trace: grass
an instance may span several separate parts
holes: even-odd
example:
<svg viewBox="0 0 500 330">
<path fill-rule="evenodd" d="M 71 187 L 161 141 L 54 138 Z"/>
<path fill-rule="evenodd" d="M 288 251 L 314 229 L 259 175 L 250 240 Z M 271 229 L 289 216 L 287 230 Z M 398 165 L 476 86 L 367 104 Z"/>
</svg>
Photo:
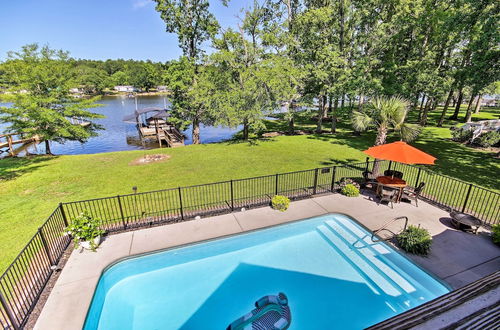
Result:
<svg viewBox="0 0 500 330">
<path fill-rule="evenodd" d="M 339 124 L 339 132 L 335 135 L 326 134 L 320 135 L 285 136 L 268 139 L 254 139 L 249 142 L 233 141 L 215 144 L 190 146 L 173 149 L 160 149 L 144 151 L 130 151 L 87 155 L 1 159 L 0 164 L 0 213 L 0 271 L 4 270 L 59 202 L 69 201 L 131 193 L 133 186 L 138 186 L 138 192 L 277 173 L 362 161 L 366 158 L 361 151 L 371 146 L 375 138 L 373 131 L 359 136 L 353 136 L 345 116 Z M 449 140 L 451 136 L 449 126 L 456 123 L 448 122 L 445 128 L 426 127 L 414 145 L 438 157 L 437 164 L 432 170 L 498 191 L 499 161 L 492 152 L 476 150 Z M 156 153 L 166 153 L 172 157 L 167 161 L 143 165 L 129 165 L 132 161 L 142 156 Z M 297 122 L 300 129 L 309 129 L 316 126 L 305 112 Z M 268 122 L 269 130 L 283 130 L 286 124 L 280 121 Z M 498 118 L 498 109 L 479 114 L 485 117 Z M 430 115 L 431 124 L 440 114 L 436 112 Z M 390 135 L 391 142 L 397 138 Z"/>
</svg>

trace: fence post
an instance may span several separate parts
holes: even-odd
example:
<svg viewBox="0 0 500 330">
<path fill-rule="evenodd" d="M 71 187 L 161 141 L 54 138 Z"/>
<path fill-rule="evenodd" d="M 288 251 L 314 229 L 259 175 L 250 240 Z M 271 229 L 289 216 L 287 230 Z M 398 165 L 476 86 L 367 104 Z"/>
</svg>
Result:
<svg viewBox="0 0 500 330">
<path fill-rule="evenodd" d="M 392 165 L 392 161 L 390 161 L 389 164 L 388 170 L 391 170 Z"/>
<path fill-rule="evenodd" d="M 56 264 L 52 258 L 47 242 L 40 227 L 39 226 L 38 231 L 39 235 L 41 239 L 42 244 L 46 253 L 51 266 Z"/>
<path fill-rule="evenodd" d="M 63 204 L 61 203 L 59 203 L 59 207 L 62 215 L 62 217 L 66 228 L 68 225 L 68 223 L 65 211 L 64 212 Z"/>
<path fill-rule="evenodd" d="M 20 328 L 19 323 L 18 325 L 17 320 L 12 312 L 8 306 L 7 302 L 4 297 L 1 291 L 0 294 L 0 304 L 3 308 L 14 330 L 19 330 Z"/>
<path fill-rule="evenodd" d="M 318 173 L 319 169 L 317 168 L 315 169 L 314 178 L 313 194 L 314 196 L 317 192 L 317 187 L 318 177 Z"/>
<path fill-rule="evenodd" d="M 418 187 L 418 186 L 420 182 L 421 169 L 422 170 L 419 166 L 417 176 L 415 184 L 415 188 Z"/>
<path fill-rule="evenodd" d="M 332 173 L 331 190 L 332 194 L 334 192 L 334 188 L 336 176 L 336 168 L 338 167 L 334 166 L 333 165 Z"/>
<path fill-rule="evenodd" d="M 231 178 L 230 182 L 230 186 L 231 200 L 231 210 L 234 211 L 234 196 L 233 185 L 233 181 Z"/>
<path fill-rule="evenodd" d="M 182 197 L 181 187 L 178 187 L 178 192 L 179 196 L 180 206 L 181 219 L 184 220 L 183 206 Z"/>
<path fill-rule="evenodd" d="M 366 157 L 366 163 L 365 172 L 368 172 L 369 164 L 369 157 Z"/>
<path fill-rule="evenodd" d="M 275 177 L 275 195 L 278 195 L 278 186 L 279 174 L 276 174 Z"/>
<path fill-rule="evenodd" d="M 469 184 L 469 188 L 462 208 L 462 213 L 464 213 L 466 208 L 467 203 L 469 199 L 471 191 L 473 184 Z"/>
<path fill-rule="evenodd" d="M 122 206 L 121 199 L 120 195 L 117 195 L 118 202 L 119 206 L 120 213 L 122 221 L 122 222 L 124 229 L 127 229 L 127 225 L 125 219 Z"/>
</svg>

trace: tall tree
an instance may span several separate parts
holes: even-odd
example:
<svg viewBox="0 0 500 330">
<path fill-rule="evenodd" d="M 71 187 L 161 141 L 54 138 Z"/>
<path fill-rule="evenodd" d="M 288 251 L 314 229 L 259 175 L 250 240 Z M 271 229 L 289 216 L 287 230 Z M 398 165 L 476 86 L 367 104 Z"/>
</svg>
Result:
<svg viewBox="0 0 500 330">
<path fill-rule="evenodd" d="M 180 48 L 182 49 L 184 55 L 194 68 L 194 74 L 191 86 L 196 85 L 199 72 L 199 60 L 203 54 L 202 44 L 211 38 L 217 33 L 219 25 L 214 15 L 209 10 L 209 0 L 155 0 L 156 4 L 156 9 L 165 23 L 167 32 L 177 34 Z M 189 99 L 184 99 L 177 103 L 177 115 L 192 122 L 192 128 L 193 144 L 200 144 L 200 124 L 204 119 L 204 110 L 200 109 L 200 105 L 189 101 Z M 223 1 L 224 5 L 228 1 Z M 186 95 L 187 91 L 183 94 Z"/>
<path fill-rule="evenodd" d="M 12 107 L 0 107 L 0 120 L 8 125 L 8 131 L 24 134 L 29 137 L 37 136 L 45 142 L 47 154 L 51 154 L 50 141 L 62 142 L 69 140 L 84 142 L 89 138 L 96 135 L 101 127 L 90 120 L 104 117 L 86 110 L 98 106 L 95 102 L 96 98 L 85 99 L 72 97 L 69 91 L 71 82 L 73 78 L 69 56 L 67 52 L 53 50 L 47 47 L 40 47 L 36 44 L 25 45 L 20 52 L 10 52 L 7 60 L 4 64 L 5 73 L 9 81 L 9 89 L 8 100 L 12 102 Z M 87 127 L 71 123 L 74 117 L 85 119 L 91 121 Z"/>
</svg>

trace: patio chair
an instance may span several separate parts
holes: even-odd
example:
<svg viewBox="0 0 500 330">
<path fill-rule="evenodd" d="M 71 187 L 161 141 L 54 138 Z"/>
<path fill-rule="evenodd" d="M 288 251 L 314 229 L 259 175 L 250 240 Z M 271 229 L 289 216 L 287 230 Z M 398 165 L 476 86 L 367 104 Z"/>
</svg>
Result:
<svg viewBox="0 0 500 330">
<path fill-rule="evenodd" d="M 385 170 L 384 172 L 384 176 L 390 176 L 396 178 L 402 179 L 403 177 L 403 173 L 399 171 L 391 170 Z"/>
<path fill-rule="evenodd" d="M 398 194 L 399 193 L 397 189 L 393 189 L 383 185 L 381 185 L 381 189 L 379 191 L 379 204 L 383 202 L 386 202 L 391 205 L 391 208 L 393 208 L 393 203 L 398 201 L 397 200 Z"/>
<path fill-rule="evenodd" d="M 425 186 L 425 182 L 421 182 L 418 186 L 418 187 L 414 189 L 412 188 L 405 188 L 403 191 L 401 199 L 407 200 L 411 202 L 413 199 L 415 202 L 417 208 L 418 206 L 418 199 L 422 191 Z"/>
<path fill-rule="evenodd" d="M 369 189 L 376 191 L 377 185 L 378 184 L 375 178 L 375 177 L 371 171 L 364 171 L 362 173 L 364 181 L 361 186 L 362 188 Z"/>
</svg>

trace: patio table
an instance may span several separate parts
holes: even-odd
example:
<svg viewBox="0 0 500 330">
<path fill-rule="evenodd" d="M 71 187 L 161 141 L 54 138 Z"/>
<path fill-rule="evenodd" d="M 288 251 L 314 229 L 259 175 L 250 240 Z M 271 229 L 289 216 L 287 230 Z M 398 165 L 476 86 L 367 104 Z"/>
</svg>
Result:
<svg viewBox="0 0 500 330">
<path fill-rule="evenodd" d="M 400 202 L 403 190 L 407 185 L 406 181 L 395 177 L 389 176 L 380 176 L 376 178 L 377 184 L 378 182 L 377 189 L 377 194 L 379 194 L 382 188 L 382 186 L 386 186 L 391 188 L 395 188 L 399 190 L 399 191 L 396 202 Z"/>
</svg>

